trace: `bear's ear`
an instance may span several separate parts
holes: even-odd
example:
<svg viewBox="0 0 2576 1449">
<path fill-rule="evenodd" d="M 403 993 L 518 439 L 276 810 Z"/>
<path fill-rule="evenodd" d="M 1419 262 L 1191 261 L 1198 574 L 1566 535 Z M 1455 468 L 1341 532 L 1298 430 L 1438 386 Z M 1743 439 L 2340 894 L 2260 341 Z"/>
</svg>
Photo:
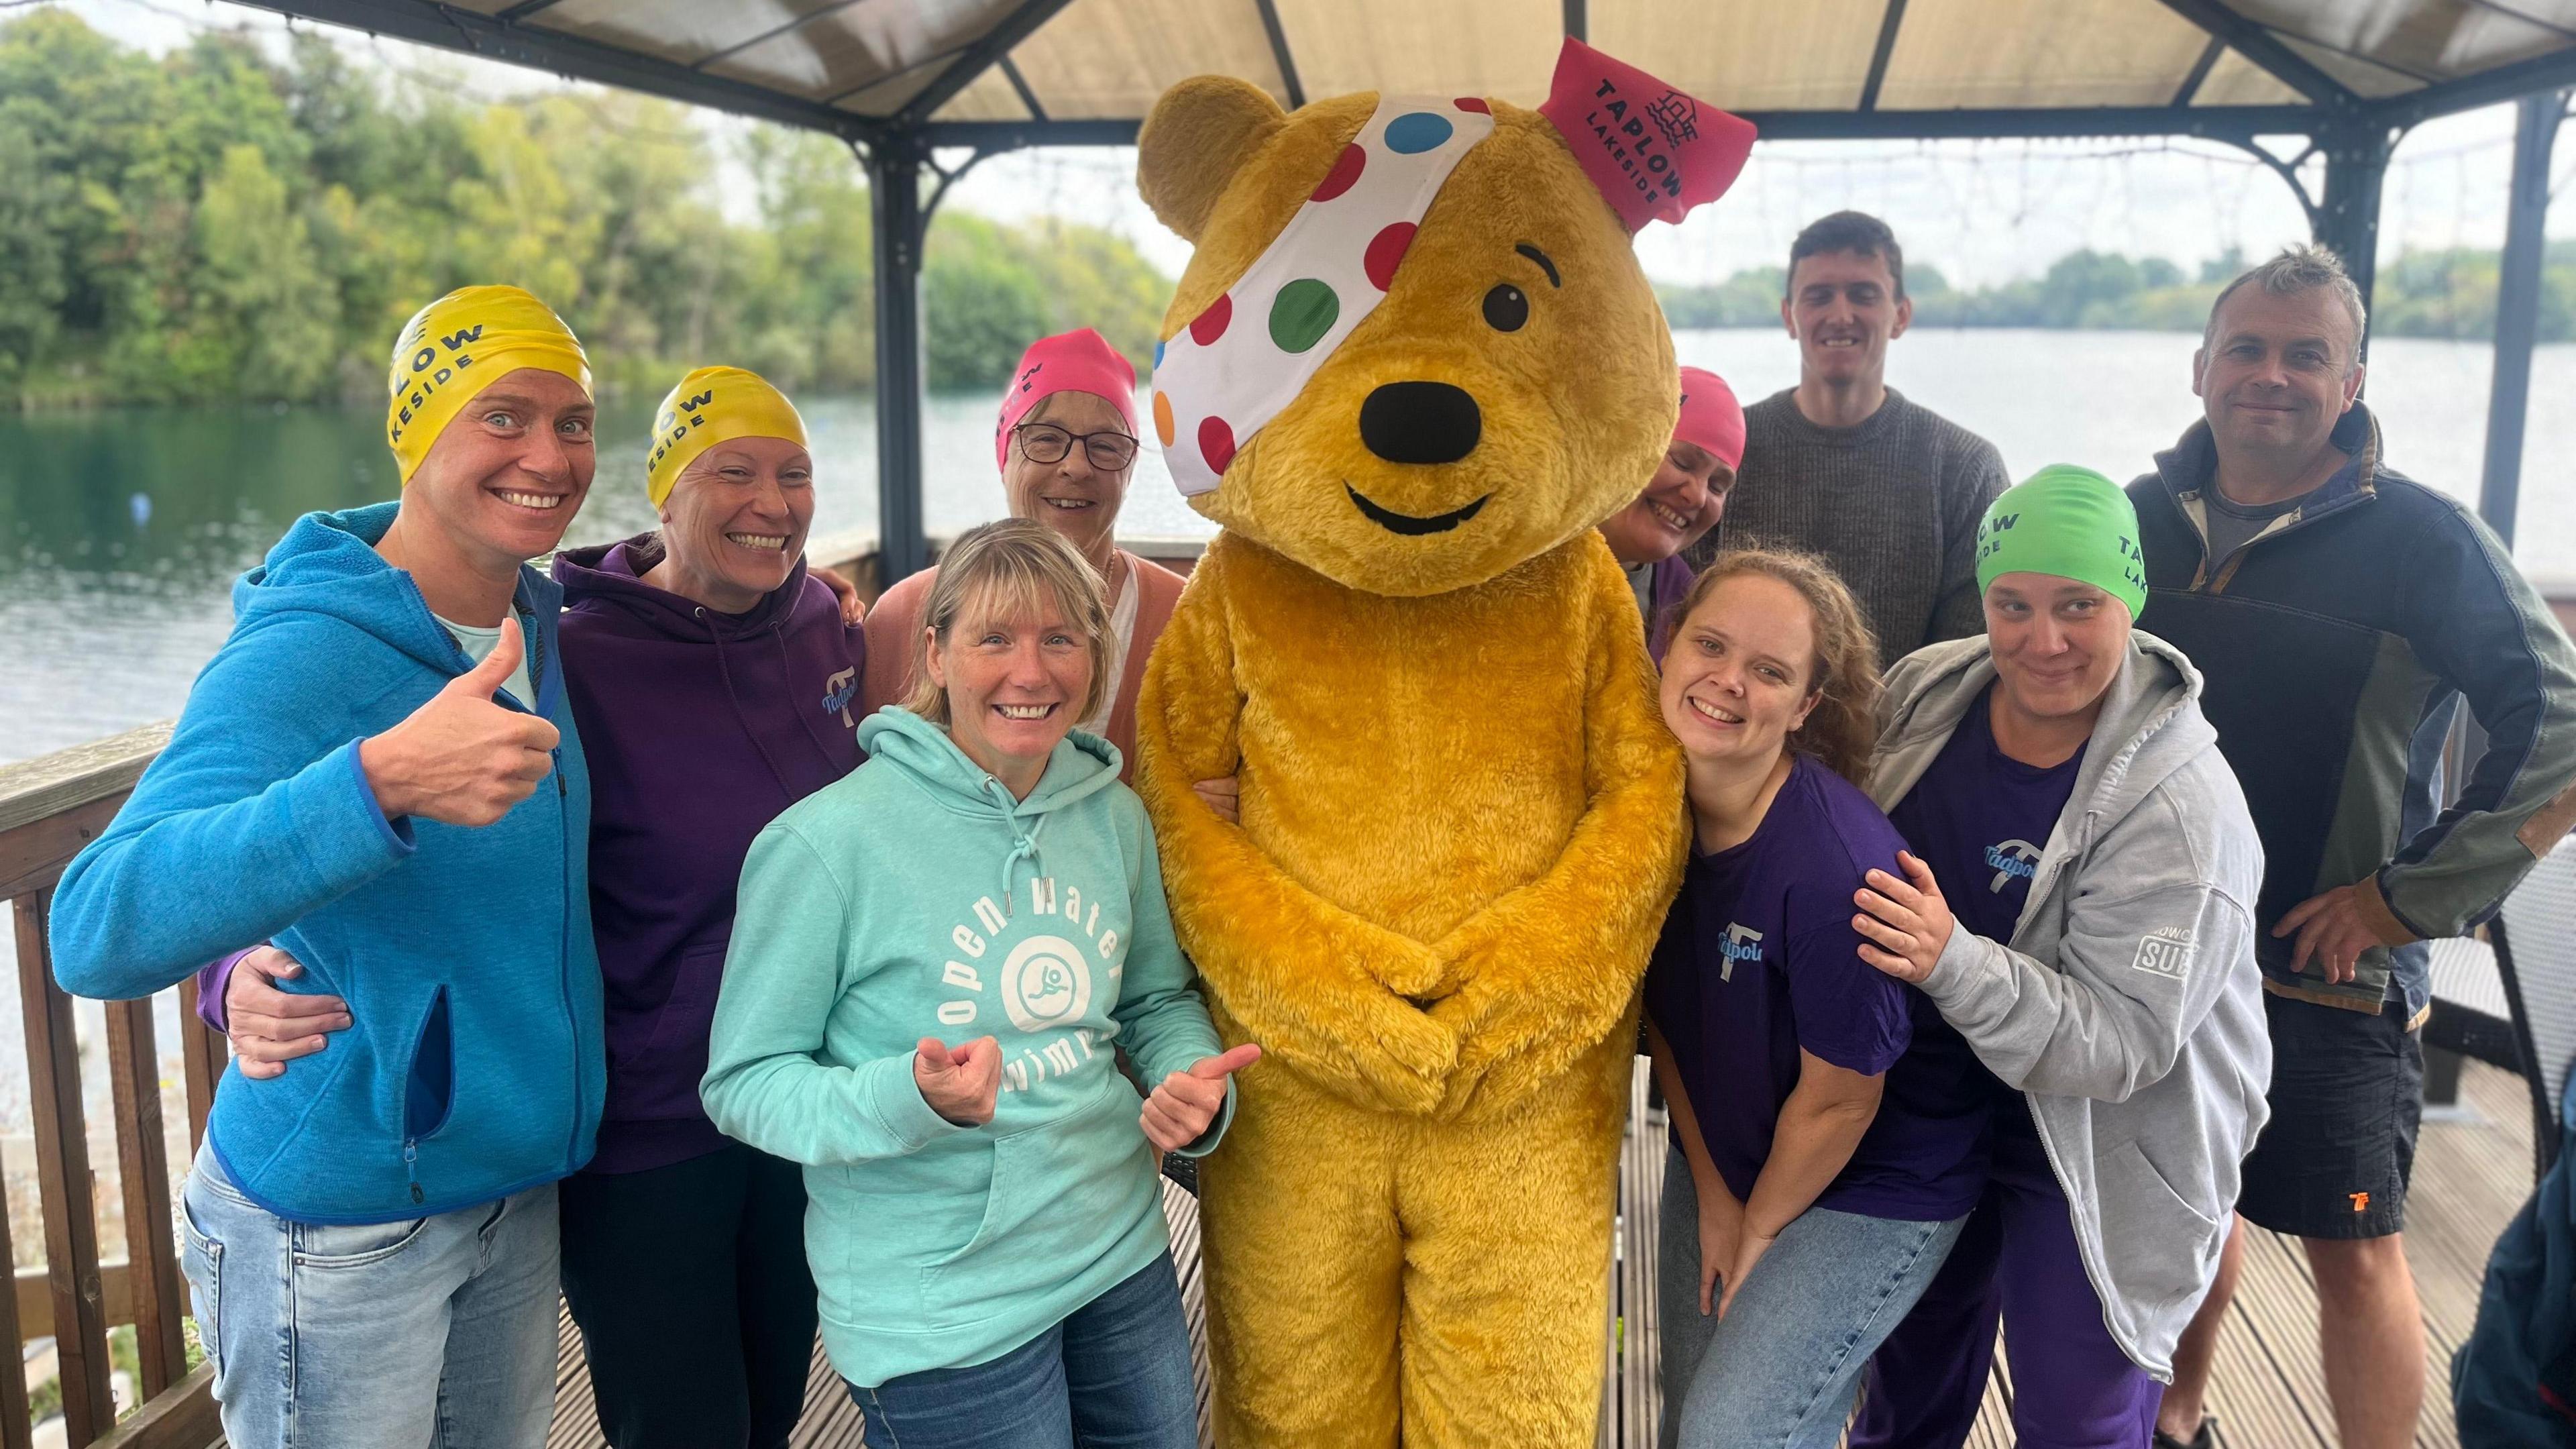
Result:
<svg viewBox="0 0 2576 1449">
<path fill-rule="evenodd" d="M 1143 197 L 1163 224 L 1194 244 L 1228 183 L 1248 159 L 1285 123 L 1285 113 L 1266 91 L 1234 76 L 1210 75 L 1190 78 L 1175 85 L 1160 98 L 1138 132 L 1138 186 Z"/>
</svg>

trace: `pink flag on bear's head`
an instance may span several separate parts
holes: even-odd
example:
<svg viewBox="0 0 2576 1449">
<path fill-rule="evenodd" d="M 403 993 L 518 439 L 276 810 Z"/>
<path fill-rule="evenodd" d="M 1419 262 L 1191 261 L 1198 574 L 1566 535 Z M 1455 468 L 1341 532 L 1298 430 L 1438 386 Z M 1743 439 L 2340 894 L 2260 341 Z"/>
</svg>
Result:
<svg viewBox="0 0 2576 1449">
<path fill-rule="evenodd" d="M 1569 36 L 1560 52 L 1548 100 L 1537 109 L 1550 120 L 1632 234 L 1654 219 L 1677 223 L 1692 207 L 1718 198 L 1731 186 L 1747 159 L 1756 134 L 1752 123 L 1691 97 Z"/>
</svg>

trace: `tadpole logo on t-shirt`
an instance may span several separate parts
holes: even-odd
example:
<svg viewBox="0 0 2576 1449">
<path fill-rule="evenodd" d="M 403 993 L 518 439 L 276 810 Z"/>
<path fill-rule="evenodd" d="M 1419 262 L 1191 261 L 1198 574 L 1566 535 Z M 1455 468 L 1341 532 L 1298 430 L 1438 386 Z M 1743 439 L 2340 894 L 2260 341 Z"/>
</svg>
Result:
<svg viewBox="0 0 2576 1449">
<path fill-rule="evenodd" d="M 1761 959 L 1763 932 L 1751 929 L 1739 923 L 1731 923 L 1726 927 L 1725 937 L 1720 943 L 1722 958 L 1720 973 L 1721 981 L 1731 981 L 1733 968 L 1738 961 L 1758 963 Z"/>
<path fill-rule="evenodd" d="M 1995 870 L 1989 891 L 2000 894 L 2015 879 L 2028 880 L 2034 877 L 2036 864 L 2042 853 L 2039 848 L 2024 840 L 2010 839 L 1985 847 L 1986 863 Z"/>
</svg>

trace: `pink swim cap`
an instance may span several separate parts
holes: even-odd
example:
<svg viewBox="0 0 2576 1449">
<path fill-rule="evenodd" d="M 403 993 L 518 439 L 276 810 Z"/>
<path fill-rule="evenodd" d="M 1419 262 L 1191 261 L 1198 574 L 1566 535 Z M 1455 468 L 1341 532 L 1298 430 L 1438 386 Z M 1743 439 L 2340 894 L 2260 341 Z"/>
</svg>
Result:
<svg viewBox="0 0 2576 1449">
<path fill-rule="evenodd" d="M 1692 443 L 1706 449 L 1732 471 L 1739 469 L 1745 449 L 1746 423 L 1740 404 L 1727 383 L 1713 373 L 1696 367 L 1680 367 L 1681 403 L 1673 439 Z"/>
<path fill-rule="evenodd" d="M 1084 328 L 1038 340 L 1025 351 L 1001 402 L 995 436 L 997 467 L 1006 464 L 1011 429 L 1048 396 L 1065 391 L 1082 391 L 1100 396 L 1115 408 L 1131 436 L 1139 433 L 1135 401 L 1135 368 L 1093 329 Z"/>
</svg>

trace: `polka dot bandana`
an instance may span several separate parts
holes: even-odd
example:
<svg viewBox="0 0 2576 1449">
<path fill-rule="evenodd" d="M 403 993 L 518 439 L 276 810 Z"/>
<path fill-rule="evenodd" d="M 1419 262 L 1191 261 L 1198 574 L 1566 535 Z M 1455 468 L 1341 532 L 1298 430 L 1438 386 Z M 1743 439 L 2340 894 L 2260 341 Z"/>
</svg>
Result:
<svg viewBox="0 0 2576 1449">
<path fill-rule="evenodd" d="M 1173 478 L 1184 497 L 1213 491 L 1239 448 L 1301 392 L 1308 379 L 1385 296 L 1424 213 L 1461 158 L 1492 131 L 1491 111 L 1481 98 L 1383 97 L 1373 115 L 1276 239 L 1228 290 L 1155 351 L 1153 423 Z"/>
</svg>

